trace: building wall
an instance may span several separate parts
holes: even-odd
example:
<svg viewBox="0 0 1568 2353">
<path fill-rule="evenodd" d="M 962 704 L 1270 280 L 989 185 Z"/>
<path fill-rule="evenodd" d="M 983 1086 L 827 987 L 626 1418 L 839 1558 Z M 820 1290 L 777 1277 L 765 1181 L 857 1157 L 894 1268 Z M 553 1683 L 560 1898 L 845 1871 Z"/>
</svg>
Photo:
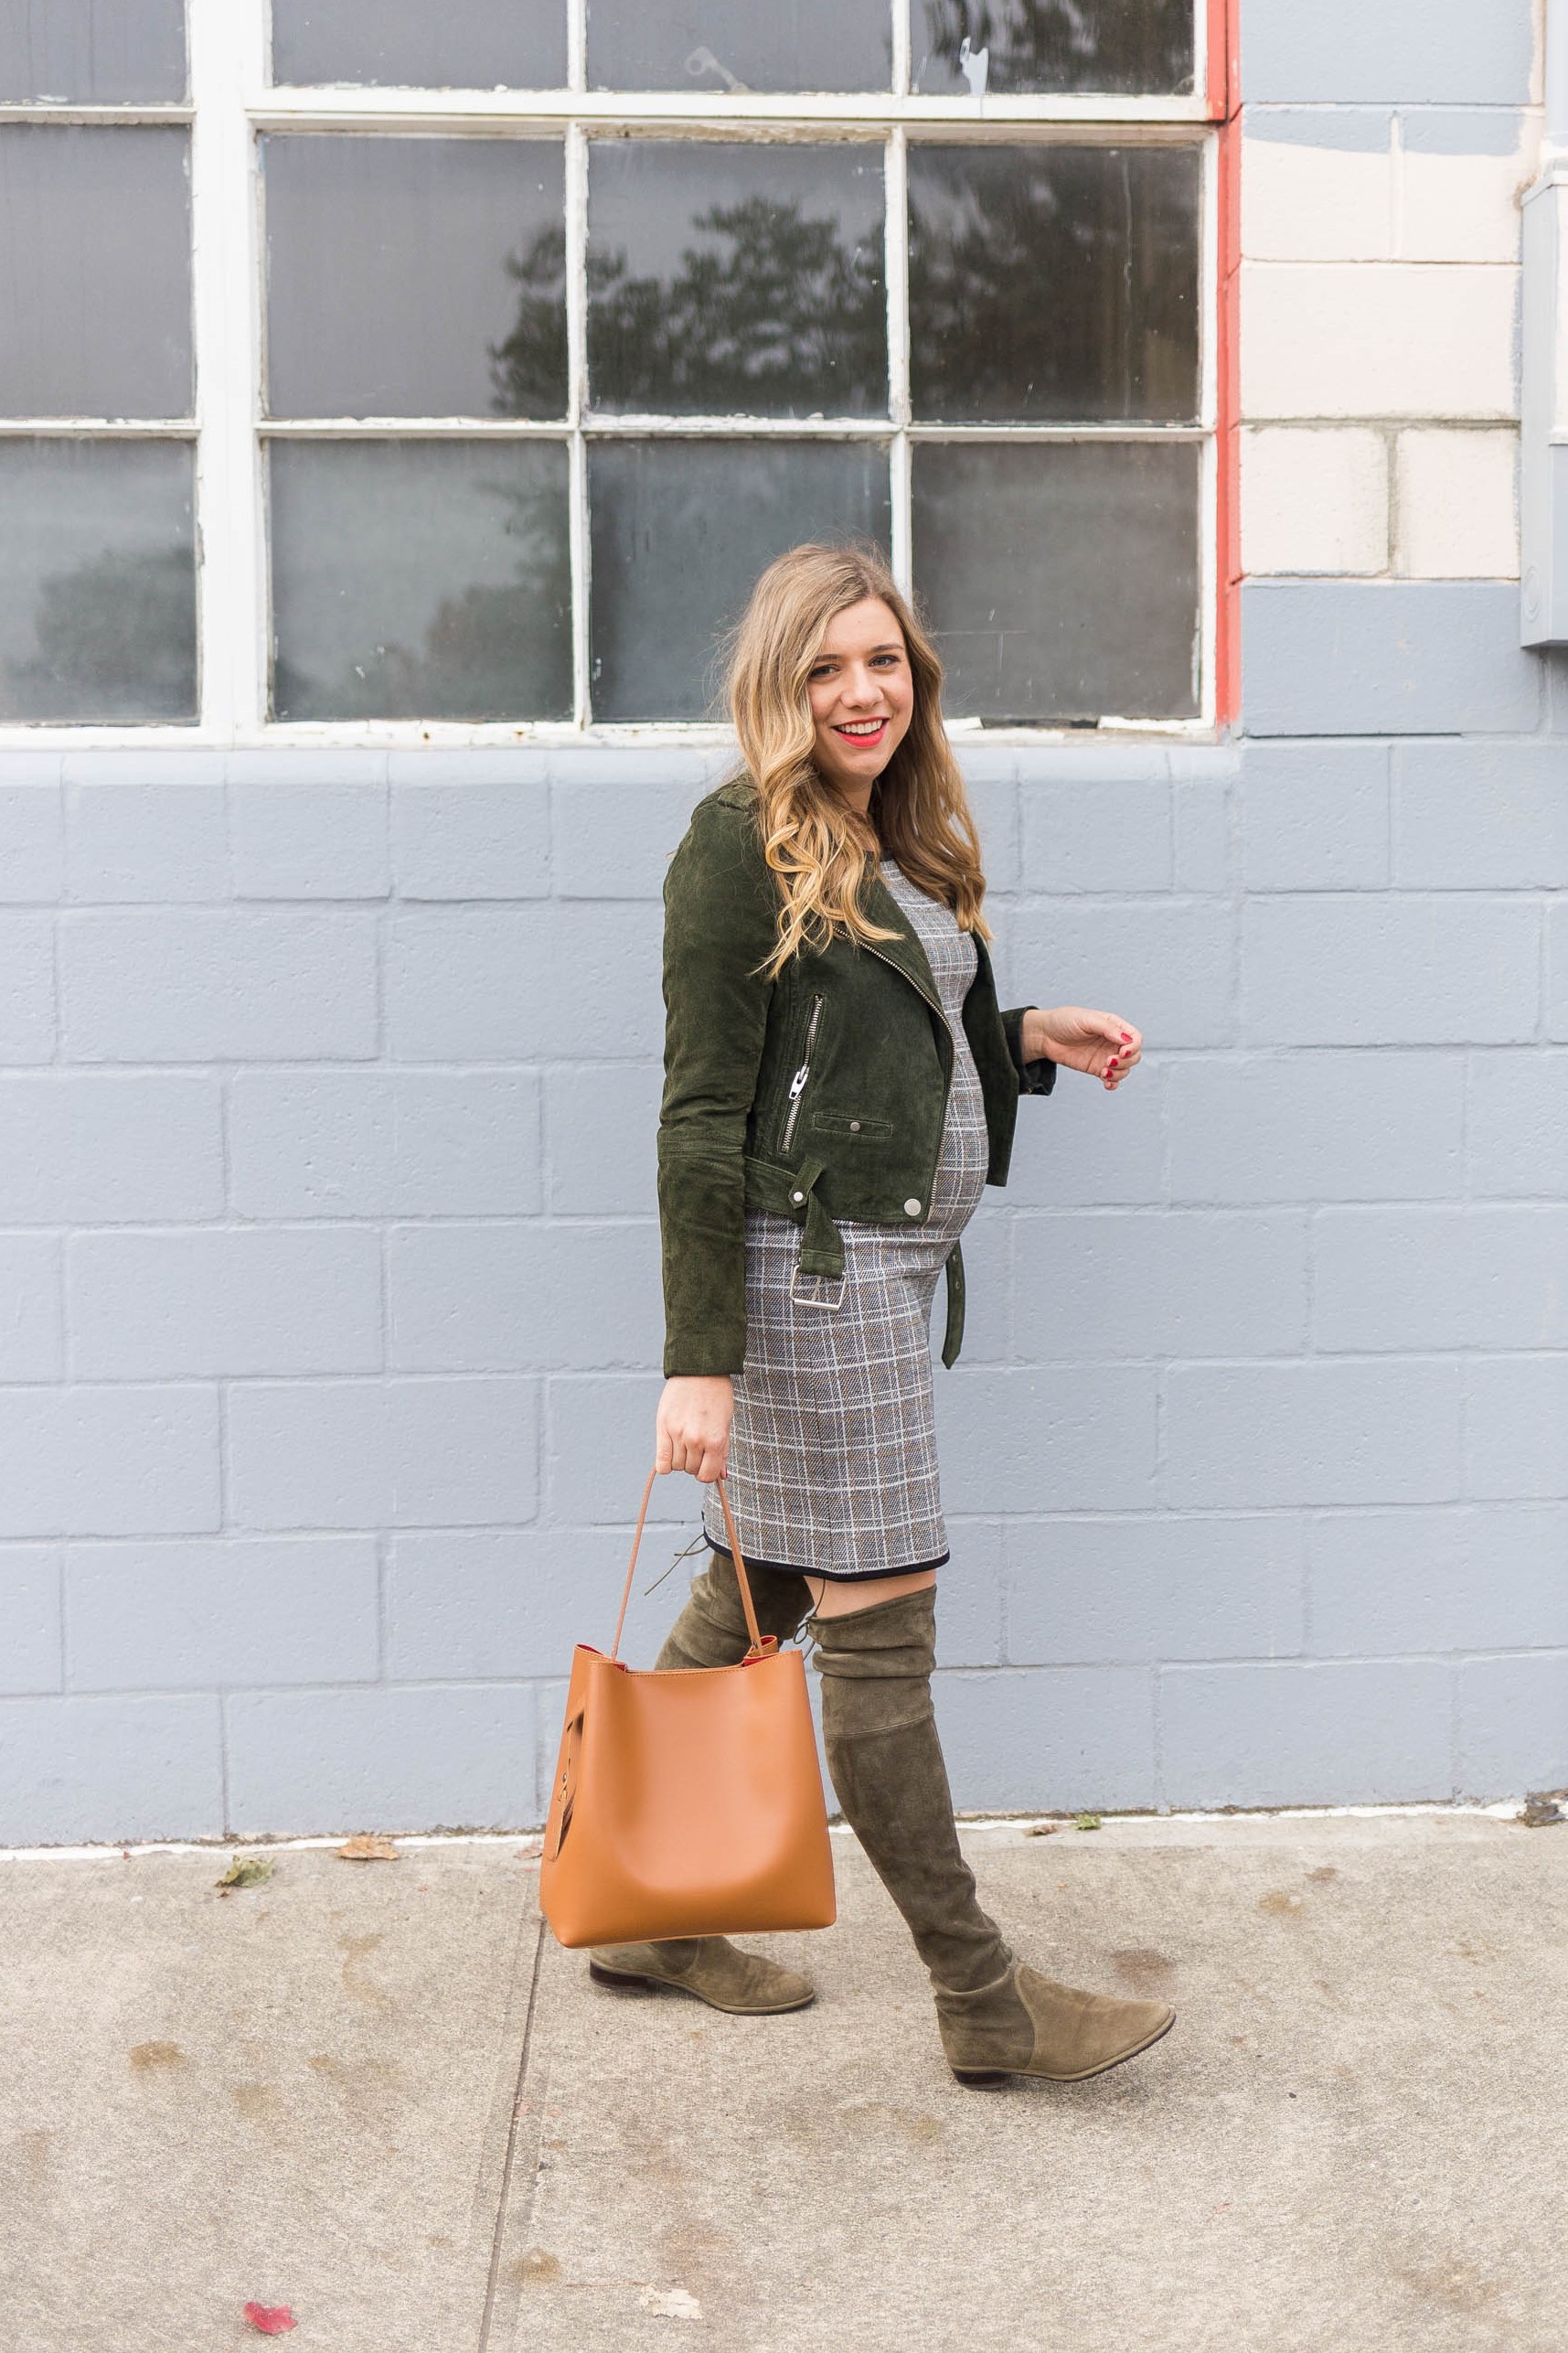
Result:
<svg viewBox="0 0 1568 2353">
<path fill-rule="evenodd" d="M 1526 0 L 1243 0 L 1243 728 L 1221 747 L 1132 741 L 967 748 L 1010 995 L 1106 1004 L 1146 1028 L 1147 1064 L 1115 1100 L 1072 1078 L 1023 1113 L 1015 1179 L 974 1229 L 966 1355 L 940 1388 L 955 1564 L 944 1581 L 941 1710 L 962 1806 L 1115 1807 L 1494 1796 L 1568 1780 L 1568 665 L 1517 649 L 1517 198 L 1539 140 L 1540 34 Z M 536 1822 L 542 1810 L 571 1642 L 606 1631 L 649 1443 L 659 1336 L 653 1162 L 661 868 L 712 765 L 680 751 L 79 753 L 0 754 L 0 1835 L 30 1840 Z M 670 1481 L 645 1557 L 654 1577 L 694 1530 L 694 1490 Z M 680 1572 L 640 1605 L 633 1654 L 650 1657 Z"/>
</svg>

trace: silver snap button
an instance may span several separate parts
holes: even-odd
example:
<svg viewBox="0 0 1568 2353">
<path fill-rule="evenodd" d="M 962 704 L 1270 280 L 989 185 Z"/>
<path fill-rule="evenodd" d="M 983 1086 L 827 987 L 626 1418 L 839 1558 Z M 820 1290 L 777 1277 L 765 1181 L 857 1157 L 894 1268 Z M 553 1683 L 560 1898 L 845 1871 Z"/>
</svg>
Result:
<svg viewBox="0 0 1568 2353">
<path fill-rule="evenodd" d="M 919 1214 L 921 1210 L 921 1202 L 915 1198 L 909 1198 L 904 1204 L 905 1214 L 912 1217 Z"/>
<path fill-rule="evenodd" d="M 803 1203 L 805 1197 L 804 1192 L 796 1190 L 791 1193 L 792 1202 L 797 1204 Z"/>
<path fill-rule="evenodd" d="M 852 1120 L 849 1124 L 850 1132 L 855 1133 L 860 1132 L 861 1123 L 858 1120 Z"/>
</svg>

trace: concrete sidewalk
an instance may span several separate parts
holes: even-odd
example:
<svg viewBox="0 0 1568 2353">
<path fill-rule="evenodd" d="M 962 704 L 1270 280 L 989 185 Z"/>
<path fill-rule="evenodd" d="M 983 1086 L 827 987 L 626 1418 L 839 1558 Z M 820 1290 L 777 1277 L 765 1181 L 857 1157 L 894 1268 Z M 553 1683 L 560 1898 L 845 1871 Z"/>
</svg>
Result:
<svg viewBox="0 0 1568 2353">
<path fill-rule="evenodd" d="M 347 2353 L 674 2353 L 689 2347 L 761 2353 L 1558 2353 L 1568 2337 L 1568 1829 L 1533 1832 L 1491 1816 L 1122 1820 L 1035 1839 L 1008 1825 L 967 1834 L 984 1894 L 1020 1948 L 1053 1973 L 1176 1999 L 1178 2030 L 1147 2059 L 1089 2085 L 963 2091 L 944 2071 L 919 1965 L 852 1841 L 836 1837 L 841 1922 L 827 1935 L 772 1941 L 818 1976 L 819 2004 L 780 2020 L 727 2020 L 679 1997 L 607 1995 L 539 1927 L 533 1869 L 512 1841 L 405 1843 L 397 1863 L 346 1864 L 326 1848 L 274 1847 L 269 1882 L 220 1898 L 224 1849 L 0 1861 L 0 2343 L 31 2353 L 214 2353 L 260 2343 L 242 2305 L 291 2305 L 293 2346 Z"/>
</svg>

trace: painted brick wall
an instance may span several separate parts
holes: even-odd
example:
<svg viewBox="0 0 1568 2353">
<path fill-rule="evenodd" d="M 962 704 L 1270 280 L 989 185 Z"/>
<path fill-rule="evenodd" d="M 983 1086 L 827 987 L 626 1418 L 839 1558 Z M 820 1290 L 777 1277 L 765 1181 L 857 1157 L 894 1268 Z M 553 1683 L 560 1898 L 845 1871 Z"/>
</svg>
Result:
<svg viewBox="0 0 1568 2353">
<path fill-rule="evenodd" d="M 1244 1 L 1244 730 L 1232 746 L 976 746 L 970 754 L 1009 993 L 1110 1004 L 1147 1030 L 1148 1064 L 1116 1101 L 1073 1079 L 1024 1111 L 1015 1181 L 974 1229 L 970 1342 L 940 1392 L 955 1561 L 944 1585 L 941 1706 L 962 1805 L 1103 1807 L 1494 1796 L 1568 1778 L 1568 668 L 1518 650 L 1514 478 L 1518 188 L 1538 136 L 1539 40 L 1524 0 Z M 0 1839 L 530 1823 L 541 1811 L 570 1642 L 606 1624 L 648 1444 L 659 1332 L 652 1163 L 661 866 L 709 769 L 686 754 L 92 754 L 38 750 L 0 770 Z M 670 1486 L 646 1557 L 655 1575 L 693 1529 L 693 1491 Z M 678 1595 L 680 1572 L 640 1606 L 634 1652 L 646 1659 Z"/>
</svg>

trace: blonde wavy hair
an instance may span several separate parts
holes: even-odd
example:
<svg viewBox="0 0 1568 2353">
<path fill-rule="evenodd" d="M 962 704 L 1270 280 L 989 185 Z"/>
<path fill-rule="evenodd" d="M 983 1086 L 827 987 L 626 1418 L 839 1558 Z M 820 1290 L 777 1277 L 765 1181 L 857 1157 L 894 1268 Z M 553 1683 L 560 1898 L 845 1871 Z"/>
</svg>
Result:
<svg viewBox="0 0 1568 2353">
<path fill-rule="evenodd" d="M 861 944 L 899 936 L 870 922 L 861 904 L 862 890 L 879 847 L 891 855 L 914 884 L 952 909 L 961 927 L 989 938 L 981 911 L 986 884 L 963 777 L 950 749 L 941 716 L 942 663 L 880 555 L 869 548 L 807 543 L 777 557 L 762 573 L 731 642 L 726 679 L 726 699 L 747 774 L 757 787 L 765 854 L 782 893 L 777 944 L 763 970 L 773 978 L 803 947 L 820 947 L 838 935 Z M 873 787 L 869 820 L 861 819 L 816 770 L 807 680 L 829 623 L 839 612 L 872 597 L 890 607 L 901 630 L 912 676 L 913 703 L 908 730 Z"/>
</svg>

